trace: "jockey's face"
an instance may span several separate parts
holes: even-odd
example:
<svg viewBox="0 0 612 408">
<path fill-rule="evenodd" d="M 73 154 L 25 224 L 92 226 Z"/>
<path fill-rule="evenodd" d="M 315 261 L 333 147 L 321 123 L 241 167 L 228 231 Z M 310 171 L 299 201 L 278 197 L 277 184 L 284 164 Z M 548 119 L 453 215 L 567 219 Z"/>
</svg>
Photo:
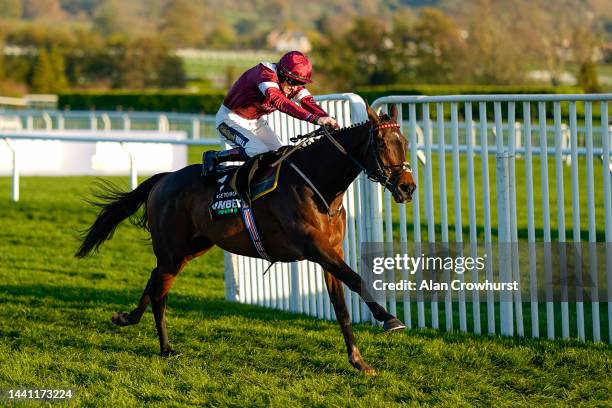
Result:
<svg viewBox="0 0 612 408">
<path fill-rule="evenodd" d="M 304 84 L 298 82 L 293 80 L 290 78 L 283 78 L 280 82 L 280 87 L 283 92 L 287 97 L 298 90 L 298 89 L 304 85 Z"/>
</svg>

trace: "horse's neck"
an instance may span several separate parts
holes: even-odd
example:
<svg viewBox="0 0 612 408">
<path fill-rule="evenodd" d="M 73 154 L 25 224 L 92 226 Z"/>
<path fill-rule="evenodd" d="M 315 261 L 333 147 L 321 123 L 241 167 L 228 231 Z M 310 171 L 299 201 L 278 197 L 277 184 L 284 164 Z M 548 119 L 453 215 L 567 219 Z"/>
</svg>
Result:
<svg viewBox="0 0 612 408">
<path fill-rule="evenodd" d="M 344 193 L 355 179 L 361 170 L 351 159 L 348 155 L 343 153 L 324 136 L 321 141 L 317 142 L 317 146 L 312 146 L 302 160 L 303 166 L 309 169 L 308 175 L 312 182 L 327 200 L 332 201 Z M 331 136 L 358 162 L 363 164 L 368 147 L 369 135 L 369 121 L 361 125 L 335 132 Z"/>
</svg>

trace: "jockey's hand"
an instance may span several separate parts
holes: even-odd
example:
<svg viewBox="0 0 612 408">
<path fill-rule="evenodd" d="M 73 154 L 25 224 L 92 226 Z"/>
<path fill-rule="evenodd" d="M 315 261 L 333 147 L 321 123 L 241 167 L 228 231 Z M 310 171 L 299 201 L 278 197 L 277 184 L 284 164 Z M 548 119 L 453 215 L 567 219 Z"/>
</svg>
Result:
<svg viewBox="0 0 612 408">
<path fill-rule="evenodd" d="M 317 121 L 317 124 L 321 126 L 327 126 L 336 129 L 340 128 L 337 122 L 333 117 L 325 116 L 323 117 L 319 117 Z"/>
</svg>

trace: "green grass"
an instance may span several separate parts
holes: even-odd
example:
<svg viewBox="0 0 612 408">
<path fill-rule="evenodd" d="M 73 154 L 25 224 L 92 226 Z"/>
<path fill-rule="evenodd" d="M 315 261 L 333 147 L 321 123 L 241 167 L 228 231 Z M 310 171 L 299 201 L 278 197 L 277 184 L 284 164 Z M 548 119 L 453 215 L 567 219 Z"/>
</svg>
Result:
<svg viewBox="0 0 612 408">
<path fill-rule="evenodd" d="M 275 62 L 281 56 L 271 52 L 260 53 L 249 51 L 236 51 L 234 52 L 214 52 L 197 56 L 183 57 L 183 63 L 188 78 L 196 79 L 202 82 L 194 81 L 190 82 L 192 86 L 199 86 L 203 88 L 221 88 L 231 85 L 226 83 L 228 80 L 233 81 L 246 70 L 254 66 L 263 61 L 268 61 Z"/>
<path fill-rule="evenodd" d="M 53 178 L 22 177 L 21 202 L 9 202 L 10 179 L 2 177 L 0 185 L 0 388 L 76 388 L 75 405 L 102 406 L 164 405 L 261 406 L 387 406 L 399 404 L 453 406 L 609 405 L 612 401 L 612 349 L 606 344 L 491 337 L 413 329 L 390 337 L 374 326 L 355 325 L 356 338 L 365 358 L 380 374 L 372 379 L 356 373 L 347 362 L 342 337 L 336 323 L 223 301 L 223 255 L 218 249 L 191 263 L 178 279 L 170 294 L 168 320 L 171 341 L 181 356 L 161 359 L 152 315 L 148 311 L 139 325 L 120 329 L 109 322 L 113 312 L 132 309 L 140 295 L 154 262 L 145 233 L 127 224 L 119 228 L 114 239 L 103 246 L 100 254 L 81 261 L 72 256 L 78 244 L 77 231 L 92 223 L 96 211 L 83 202 L 94 179 L 87 177 Z M 127 177 L 112 179 L 127 188 Z M 191 161 L 199 160 L 199 150 L 191 155 Z"/>
</svg>

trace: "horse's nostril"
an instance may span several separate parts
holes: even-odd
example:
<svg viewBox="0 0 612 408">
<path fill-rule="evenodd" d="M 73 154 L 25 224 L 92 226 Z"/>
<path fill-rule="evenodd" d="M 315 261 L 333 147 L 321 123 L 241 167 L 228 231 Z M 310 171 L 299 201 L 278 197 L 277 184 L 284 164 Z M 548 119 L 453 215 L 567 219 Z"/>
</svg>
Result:
<svg viewBox="0 0 612 408">
<path fill-rule="evenodd" d="M 399 185 L 400 190 L 403 192 L 410 192 L 410 186 L 407 184 L 403 183 Z"/>
</svg>

